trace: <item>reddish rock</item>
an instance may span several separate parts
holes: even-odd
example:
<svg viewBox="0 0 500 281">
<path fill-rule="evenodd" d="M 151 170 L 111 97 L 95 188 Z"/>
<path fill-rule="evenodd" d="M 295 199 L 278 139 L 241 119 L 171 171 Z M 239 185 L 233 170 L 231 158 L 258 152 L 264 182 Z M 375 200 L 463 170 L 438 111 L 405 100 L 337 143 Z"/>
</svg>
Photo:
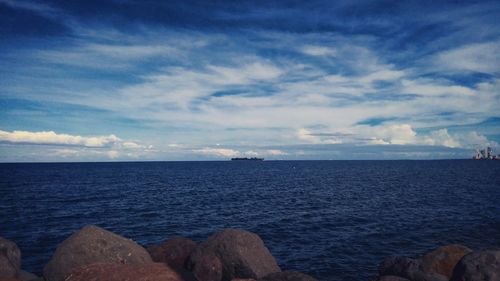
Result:
<svg viewBox="0 0 500 281">
<path fill-rule="evenodd" d="M 183 268 L 189 256 L 196 247 L 196 243 L 192 240 L 187 238 L 181 237 L 175 237 L 165 241 L 160 244 L 151 246 L 147 248 L 147 250 L 151 256 L 151 257 L 154 262 L 162 262 L 171 265 Z"/>
<path fill-rule="evenodd" d="M 473 252 L 464 256 L 458 263 L 455 267 L 452 277 L 449 281 L 487 281 L 500 280 L 500 250 L 488 250 L 484 251 Z"/>
<path fill-rule="evenodd" d="M 198 280 L 207 281 L 221 281 L 222 279 L 223 269 L 222 264 L 219 258 L 213 254 L 209 253 L 204 254 L 199 254 L 196 259 L 196 263 L 187 262 L 186 266 L 194 275 Z"/>
<path fill-rule="evenodd" d="M 0 237 L 0 278 L 16 277 L 21 267 L 21 254 L 20 250 L 17 245 L 13 242 L 4 238 Z"/>
<path fill-rule="evenodd" d="M 464 246 L 455 244 L 441 247 L 427 253 L 422 257 L 421 262 L 421 267 L 422 271 L 430 273 L 435 273 L 440 274 L 446 276 L 448 279 L 452 277 L 454 266 L 459 262 L 461 258 L 467 254 L 472 252 L 472 250 Z"/>
<path fill-rule="evenodd" d="M 299 272 L 293 271 L 282 271 L 284 272 L 280 272 L 272 273 L 258 280 L 259 281 L 318 281 L 318 280 L 308 275 Z"/>
<path fill-rule="evenodd" d="M 163 263 L 133 264 L 100 263 L 99 263 L 83 266 L 75 269 L 63 280 L 68 281 L 150 281 L 196 281 L 196 279 L 187 273 L 183 272 L 179 272 L 171 267 Z"/>
<path fill-rule="evenodd" d="M 226 229 L 212 235 L 204 242 L 199 245 L 191 255 L 188 262 L 192 267 L 204 262 L 205 256 L 211 254 L 219 258 L 222 264 L 222 281 L 230 281 L 235 278 L 249 278 L 258 279 L 272 273 L 281 271 L 275 260 L 258 235 L 247 231 L 232 229 Z"/>
<path fill-rule="evenodd" d="M 70 273 L 73 269 L 86 265 L 97 263 L 139 264 L 150 263 L 152 262 L 150 255 L 145 249 L 133 241 L 103 229 L 95 226 L 86 226 L 73 234 L 58 246 L 52 258 L 44 269 L 43 275 L 47 281 L 62 281 L 66 275 Z"/>
</svg>

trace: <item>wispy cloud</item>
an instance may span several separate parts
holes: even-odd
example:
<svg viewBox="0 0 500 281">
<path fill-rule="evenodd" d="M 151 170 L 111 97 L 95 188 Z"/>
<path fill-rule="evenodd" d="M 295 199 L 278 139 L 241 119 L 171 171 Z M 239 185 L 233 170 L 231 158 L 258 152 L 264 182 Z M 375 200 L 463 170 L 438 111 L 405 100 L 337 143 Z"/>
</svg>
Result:
<svg viewBox="0 0 500 281">
<path fill-rule="evenodd" d="M 293 8 L 248 6 L 243 13 L 232 5 L 200 13 L 201 19 L 180 18 L 165 25 L 165 17 L 146 19 L 130 10 L 136 21 L 124 21 L 120 12 L 111 20 L 97 15 L 89 20 L 70 4 L 62 14 L 61 8 L 39 2 L 0 0 L 0 4 L 22 11 L 32 12 L 61 21 L 69 28 L 69 34 L 51 39 L 33 38 L 31 42 L 1 48 L 0 89 L 5 104 L 26 102 L 14 108 L 3 106 L 1 124 L 4 143 L 38 143 L 45 137 L 45 144 L 66 146 L 56 153 L 62 157 L 81 157 L 86 153 L 101 157 L 132 157 L 131 151 L 146 153 L 151 142 L 163 157 L 223 158 L 240 155 L 284 156 L 305 155 L 312 151 L 311 146 L 379 146 L 382 150 L 394 146 L 421 146 L 471 149 L 474 145 L 495 144 L 498 133 L 491 127 L 474 128 L 484 121 L 499 117 L 500 89 L 498 46 L 500 33 L 491 27 L 493 22 L 492 3 L 460 6 L 449 5 L 447 9 L 429 10 L 425 17 L 412 11 L 426 8 L 407 3 L 397 7 L 402 14 L 371 16 L 372 10 L 385 8 L 379 3 L 356 5 L 356 12 L 365 15 L 364 20 L 349 15 L 354 5 L 348 1 L 314 7 L 314 17 L 301 13 L 300 5 Z M 50 130 L 74 132 L 86 127 L 91 118 L 103 120 L 95 123 L 100 132 L 114 131 L 119 136 L 129 136 L 138 141 L 112 139 L 110 135 L 86 136 L 88 131 L 72 135 L 58 134 Z M 51 112 L 63 108 L 72 113 L 58 115 L 56 126 Z M 172 3 L 156 5 L 157 10 L 169 12 Z M 121 127 L 115 131 L 111 120 L 120 119 Z M 279 14 L 283 22 L 275 23 L 269 20 Z M 109 155 L 94 149 L 105 146 Z M 291 150 L 292 145 L 305 145 L 301 149 Z M 142 4 L 134 2 L 132 6 L 142 10 Z M 91 117 L 89 112 L 98 112 L 100 117 Z M 122 9 L 130 9 L 129 3 L 123 3 Z M 183 146 L 171 147 L 167 143 L 177 143 Z M 109 7 L 102 7 L 105 16 Z"/>
</svg>

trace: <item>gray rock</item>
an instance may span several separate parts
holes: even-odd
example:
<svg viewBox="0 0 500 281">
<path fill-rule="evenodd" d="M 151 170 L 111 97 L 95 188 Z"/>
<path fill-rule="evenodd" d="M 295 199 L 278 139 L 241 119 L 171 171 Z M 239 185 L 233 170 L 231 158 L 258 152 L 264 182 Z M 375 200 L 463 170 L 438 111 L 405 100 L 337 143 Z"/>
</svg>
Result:
<svg viewBox="0 0 500 281">
<path fill-rule="evenodd" d="M 72 269 L 86 265 L 97 263 L 137 264 L 151 263 L 152 259 L 146 250 L 133 241 L 103 229 L 96 226 L 86 226 L 73 234 L 58 246 L 52 258 L 44 269 L 43 275 L 47 281 L 62 281 L 66 275 L 70 273 Z"/>
<path fill-rule="evenodd" d="M 4 238 L 0 237 L 0 278 L 5 278 L 16 277 L 21 267 L 21 254 L 20 250 L 17 245 L 13 242 Z"/>
<path fill-rule="evenodd" d="M 318 281 L 318 280 L 308 275 L 299 272 L 293 271 L 284 271 L 282 272 L 278 272 L 267 275 L 261 279 L 257 280 L 260 281 Z"/>
<path fill-rule="evenodd" d="M 500 280 L 500 250 L 487 250 L 470 253 L 464 256 L 455 267 L 452 277 L 449 281 L 493 281 Z"/>
<path fill-rule="evenodd" d="M 247 231 L 232 229 L 226 229 L 212 235 L 204 242 L 200 244 L 190 256 L 188 263 L 191 267 L 195 267 L 199 263 L 203 262 L 204 257 L 211 254 L 217 257 L 222 263 L 222 281 L 229 281 L 235 278 L 249 278 L 258 279 L 272 273 L 281 271 L 276 261 L 264 244 L 258 235 Z"/>
</svg>

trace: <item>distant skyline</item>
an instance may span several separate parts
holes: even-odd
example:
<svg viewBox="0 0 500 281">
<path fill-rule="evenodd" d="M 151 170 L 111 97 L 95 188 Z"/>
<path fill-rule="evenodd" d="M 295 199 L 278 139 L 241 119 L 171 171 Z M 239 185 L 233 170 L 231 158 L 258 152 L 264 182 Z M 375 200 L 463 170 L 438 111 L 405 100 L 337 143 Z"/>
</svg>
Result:
<svg viewBox="0 0 500 281">
<path fill-rule="evenodd" d="M 0 0 L 0 162 L 41 161 L 218 160 L 234 157 L 263 157 L 267 159 L 424 159 L 471 158 L 475 150 L 490 146 L 500 154 L 500 6 L 498 1 L 155 1 L 124 0 L 102 1 L 52 1 Z"/>
</svg>

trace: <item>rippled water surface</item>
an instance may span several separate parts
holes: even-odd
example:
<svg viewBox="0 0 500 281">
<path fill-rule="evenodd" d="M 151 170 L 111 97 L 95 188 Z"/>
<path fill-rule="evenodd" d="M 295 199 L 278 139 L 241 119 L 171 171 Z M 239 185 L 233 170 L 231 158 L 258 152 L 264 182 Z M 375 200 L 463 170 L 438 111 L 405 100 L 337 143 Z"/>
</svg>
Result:
<svg viewBox="0 0 500 281">
<path fill-rule="evenodd" d="M 174 235 L 182 235 L 201 242 L 213 232 L 225 227 L 242 228 L 259 234 L 277 259 L 282 268 L 303 271 L 322 280 L 365 280 L 376 272 L 377 265 L 385 256 L 401 254 L 418 255 L 434 247 L 449 243 L 461 243 L 477 249 L 500 244 L 500 161 L 457 160 L 453 161 L 289 161 L 98 163 L 44 164 L 0 164 L 0 236 L 16 241 L 23 252 L 23 265 L 26 270 L 40 273 L 57 245 L 74 231 L 87 224 L 95 224 L 132 239 L 144 245 L 158 242 Z"/>
</svg>

